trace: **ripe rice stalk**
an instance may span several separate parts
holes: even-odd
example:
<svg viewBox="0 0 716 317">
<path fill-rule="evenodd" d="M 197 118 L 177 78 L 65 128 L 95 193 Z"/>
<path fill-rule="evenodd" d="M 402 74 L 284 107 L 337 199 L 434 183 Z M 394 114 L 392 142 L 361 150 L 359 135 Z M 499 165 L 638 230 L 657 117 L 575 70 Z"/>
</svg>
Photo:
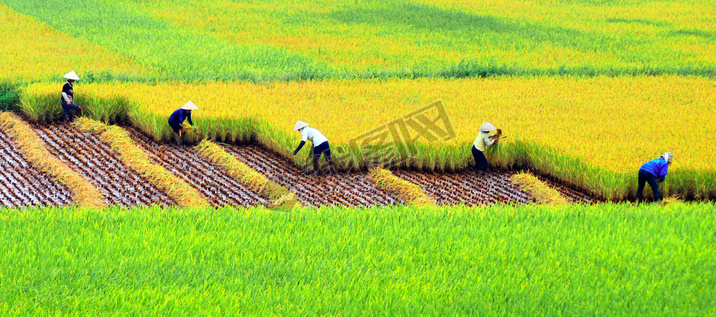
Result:
<svg viewBox="0 0 716 317">
<path fill-rule="evenodd" d="M 301 204 L 293 192 L 289 192 L 282 195 L 277 199 L 274 200 L 271 205 L 271 208 L 275 209 L 288 210 L 294 210 L 294 208 L 301 208 Z"/>
<path fill-rule="evenodd" d="M 528 172 L 523 172 L 514 175 L 510 179 L 510 181 L 524 191 L 532 195 L 539 204 L 554 206 L 557 205 L 565 205 L 570 203 L 554 189 L 550 187 L 535 176 Z"/>
<path fill-rule="evenodd" d="M 418 150 L 399 167 L 421 170 L 460 171 L 474 164 L 470 151 L 476 132 L 476 120 L 489 117 L 491 122 L 499 124 L 511 137 L 487 149 L 486 156 L 493 166 L 527 168 L 558 179 L 572 186 L 584 189 L 605 200 L 633 199 L 636 189 L 636 172 L 642 163 L 669 149 L 678 155 L 667 180 L 668 193 L 691 199 L 707 199 L 716 197 L 716 167 L 711 159 L 716 147 L 695 137 L 713 134 L 711 126 L 702 124 L 701 118 L 711 117 L 710 105 L 716 91 L 712 80 L 666 76 L 662 77 L 611 78 L 502 78 L 446 80 L 438 79 L 372 81 L 350 80 L 266 84 L 244 83 L 203 83 L 199 84 L 159 83 L 151 85 L 139 83 L 109 83 L 82 85 L 79 92 L 101 98 L 127 97 L 131 124 L 158 141 L 170 141 L 173 134 L 166 118 L 189 98 L 201 104 L 195 116 L 196 129 L 186 138 L 195 144 L 205 138 L 228 142 L 257 141 L 302 167 L 306 157 L 290 155 L 298 143 L 298 135 L 290 130 L 295 119 L 301 119 L 320 129 L 329 139 L 333 149 L 348 149 L 347 159 L 335 160 L 341 169 L 369 166 L 358 154 L 364 149 L 354 148 L 350 139 L 396 118 L 396 113 L 406 113 L 415 108 L 415 102 L 405 102 L 406 97 L 419 96 L 418 101 L 431 100 L 451 95 L 446 105 L 458 139 L 444 143 L 416 141 Z M 49 104 L 37 105 L 26 101 L 28 117 L 38 107 L 54 107 L 54 113 L 60 113 L 57 103 L 57 85 L 30 84 L 23 90 L 52 96 Z M 693 130 L 677 138 L 644 138 L 643 135 L 659 135 L 662 124 L 671 120 L 686 121 Z M 619 147 L 609 141 L 615 119 L 620 127 Z M 385 155 L 384 161 L 374 165 L 389 166 L 390 155 Z M 643 115 L 648 115 L 652 125 L 642 125 Z M 554 118 L 549 129 L 545 128 L 546 118 Z M 307 106 L 322 110 L 317 112 L 305 111 Z M 592 122 L 588 125 L 575 125 L 575 122 Z M 654 111 L 643 112 L 646 107 Z"/>
<path fill-rule="evenodd" d="M 284 207 L 293 204 L 298 204 L 294 194 L 289 192 L 288 188 L 269 180 L 263 175 L 257 172 L 236 158 L 235 156 L 228 153 L 220 146 L 206 139 L 201 141 L 197 147 L 197 152 L 211 162 L 217 165 L 224 167 L 230 176 L 243 184 L 263 197 L 273 201 L 272 206 L 279 206 Z"/>
<path fill-rule="evenodd" d="M 183 180 L 173 175 L 162 166 L 152 163 L 148 155 L 133 142 L 127 131 L 117 126 L 109 126 L 100 122 L 86 118 L 79 118 L 73 123 L 82 131 L 95 133 L 114 150 L 118 153 L 121 161 L 147 180 L 160 190 L 164 192 L 175 201 L 182 206 L 191 207 L 205 207 L 210 204 L 201 196 L 197 190 L 193 188 Z"/>
<path fill-rule="evenodd" d="M 37 135 L 27 123 L 23 121 L 17 116 L 8 112 L 0 113 L 0 127 L 8 133 L 17 144 L 25 159 L 40 170 L 49 174 L 57 181 L 65 185 L 71 191 L 73 199 L 73 204 L 82 207 L 87 207 L 100 208 L 105 206 L 105 199 L 101 192 L 86 179 L 62 162 L 51 155 Z"/>
<path fill-rule="evenodd" d="M 394 193 L 397 197 L 405 202 L 405 203 L 417 206 L 435 205 L 435 201 L 425 193 L 419 185 L 406 181 L 395 176 L 391 171 L 380 168 L 375 168 L 370 171 L 368 176 L 376 185 L 380 189 Z"/>
</svg>

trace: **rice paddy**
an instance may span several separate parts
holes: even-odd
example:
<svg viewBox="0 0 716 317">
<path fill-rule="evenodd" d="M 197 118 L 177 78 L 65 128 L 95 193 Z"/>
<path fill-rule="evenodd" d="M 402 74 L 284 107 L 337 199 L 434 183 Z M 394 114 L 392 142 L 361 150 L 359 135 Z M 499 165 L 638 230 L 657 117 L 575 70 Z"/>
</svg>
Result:
<svg viewBox="0 0 716 317">
<path fill-rule="evenodd" d="M 346 2 L 323 1 L 185 0 L 0 0 L 0 251 L 0 315 L 716 315 L 715 232 L 716 156 L 716 32 L 714 3 L 700 0 L 652 1 L 565 1 L 401 0 Z M 301 138 L 291 128 L 300 119 L 327 135 L 340 175 L 313 177 L 306 149 L 292 156 Z M 661 187 L 664 203 L 634 203 L 639 166 L 669 150 L 676 156 Z M 492 168 L 487 175 L 474 173 L 470 149 L 481 124 L 487 120 L 500 128 L 506 137 L 485 151 Z M 59 98 L 65 72 L 78 72 L 74 101 L 83 107 L 83 118 L 64 124 Z M 199 106 L 183 144 L 177 145 L 166 118 L 189 99 Z"/>
</svg>

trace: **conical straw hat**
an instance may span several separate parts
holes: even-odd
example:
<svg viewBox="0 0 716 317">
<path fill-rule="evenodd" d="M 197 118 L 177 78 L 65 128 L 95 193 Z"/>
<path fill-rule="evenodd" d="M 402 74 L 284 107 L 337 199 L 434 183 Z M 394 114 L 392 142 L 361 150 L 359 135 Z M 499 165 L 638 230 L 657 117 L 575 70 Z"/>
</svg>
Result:
<svg viewBox="0 0 716 317">
<path fill-rule="evenodd" d="M 188 110 L 196 110 L 200 109 L 191 101 L 188 101 L 185 105 L 181 107 L 181 109 Z"/>
<path fill-rule="evenodd" d="M 673 158 L 673 153 L 671 152 L 665 152 L 662 156 L 666 162 L 671 163 Z"/>
<path fill-rule="evenodd" d="M 309 124 L 301 121 L 297 121 L 294 127 L 293 131 L 296 131 L 302 128 L 309 126 Z"/>
<path fill-rule="evenodd" d="M 489 132 L 497 129 L 495 126 L 488 122 L 484 122 L 482 126 L 480 126 L 479 131 L 484 132 Z"/>
<path fill-rule="evenodd" d="M 63 77 L 70 80 L 80 80 L 80 79 L 76 73 L 74 72 L 76 71 L 72 71 L 63 76 Z"/>
</svg>

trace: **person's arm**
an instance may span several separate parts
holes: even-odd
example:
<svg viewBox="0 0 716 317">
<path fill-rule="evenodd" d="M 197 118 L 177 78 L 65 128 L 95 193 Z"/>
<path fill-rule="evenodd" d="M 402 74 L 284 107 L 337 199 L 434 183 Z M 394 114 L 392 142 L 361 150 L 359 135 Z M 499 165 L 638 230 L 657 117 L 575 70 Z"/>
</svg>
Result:
<svg viewBox="0 0 716 317">
<path fill-rule="evenodd" d="M 491 146 L 495 141 L 491 139 L 489 135 L 485 135 L 483 138 L 484 142 L 486 146 Z"/>
<path fill-rule="evenodd" d="M 65 101 L 67 104 L 71 104 L 72 102 L 70 99 L 69 95 L 67 93 L 70 89 L 67 83 L 66 82 L 63 86 L 62 91 L 62 96 Z"/>
<path fill-rule="evenodd" d="M 306 130 L 304 129 L 300 131 L 302 139 L 301 142 L 297 148 L 293 153 L 295 155 L 297 154 L 299 150 L 303 147 L 308 139 L 308 134 Z"/>
<path fill-rule="evenodd" d="M 298 147 L 297 148 L 293 153 L 293 155 L 296 155 L 305 144 L 307 142 L 302 140 Z"/>
<path fill-rule="evenodd" d="M 191 126 L 193 126 L 193 123 L 191 117 L 191 112 L 187 112 L 186 117 L 186 118 Z"/>
<path fill-rule="evenodd" d="M 660 168 L 659 172 L 659 176 L 658 178 L 659 182 L 663 182 L 668 172 L 668 163 L 664 163 Z"/>
</svg>

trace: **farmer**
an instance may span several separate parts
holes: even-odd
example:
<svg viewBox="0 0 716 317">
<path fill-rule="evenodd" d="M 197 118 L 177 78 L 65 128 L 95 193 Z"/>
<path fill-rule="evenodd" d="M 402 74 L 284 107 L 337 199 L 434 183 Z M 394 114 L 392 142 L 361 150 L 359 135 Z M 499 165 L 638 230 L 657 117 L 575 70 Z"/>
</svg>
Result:
<svg viewBox="0 0 716 317">
<path fill-rule="evenodd" d="M 185 132 L 183 125 L 183 123 L 186 119 L 193 128 L 193 123 L 191 117 L 191 110 L 198 110 L 198 108 L 192 101 L 188 101 L 185 105 L 173 112 L 169 117 L 168 122 L 171 127 L 176 134 L 177 132 L 176 141 L 177 145 L 182 145 Z"/>
<path fill-rule="evenodd" d="M 309 127 L 309 124 L 301 121 L 297 121 L 294 127 L 293 131 L 299 131 L 302 137 L 302 141 L 292 155 L 296 155 L 305 144 L 307 140 L 311 141 L 314 149 L 313 158 L 312 157 L 314 171 L 312 176 L 319 174 L 323 177 L 323 172 L 319 167 L 319 159 L 323 153 L 330 167 L 332 174 L 337 175 L 337 171 L 332 159 L 328 140 L 319 130 Z"/>
<path fill-rule="evenodd" d="M 72 71 L 63 76 L 67 79 L 67 80 L 62 89 L 61 98 L 61 105 L 63 109 L 64 115 L 64 123 L 68 123 L 73 120 L 73 116 L 72 109 L 81 114 L 82 110 L 80 106 L 76 105 L 73 101 L 74 92 L 73 89 L 73 82 L 79 79 L 78 75 L 73 71 Z"/>
<path fill-rule="evenodd" d="M 654 196 L 654 201 L 658 202 L 662 200 L 658 184 L 664 181 L 667 174 L 668 168 L 672 161 L 674 155 L 670 152 L 666 152 L 659 158 L 647 162 L 641 166 L 638 176 L 638 187 L 636 195 L 637 201 L 641 201 L 644 187 L 646 182 L 651 186 Z"/>
<path fill-rule="evenodd" d="M 488 170 L 489 164 L 484 154 L 486 147 L 490 146 L 499 139 L 500 134 L 501 131 L 489 122 L 485 122 L 479 129 L 480 131 L 473 144 L 472 151 L 473 156 L 475 161 L 475 166 L 474 171 L 479 174 L 484 174 Z M 498 134 L 490 135 L 489 132 L 493 131 L 498 129 Z"/>
</svg>

